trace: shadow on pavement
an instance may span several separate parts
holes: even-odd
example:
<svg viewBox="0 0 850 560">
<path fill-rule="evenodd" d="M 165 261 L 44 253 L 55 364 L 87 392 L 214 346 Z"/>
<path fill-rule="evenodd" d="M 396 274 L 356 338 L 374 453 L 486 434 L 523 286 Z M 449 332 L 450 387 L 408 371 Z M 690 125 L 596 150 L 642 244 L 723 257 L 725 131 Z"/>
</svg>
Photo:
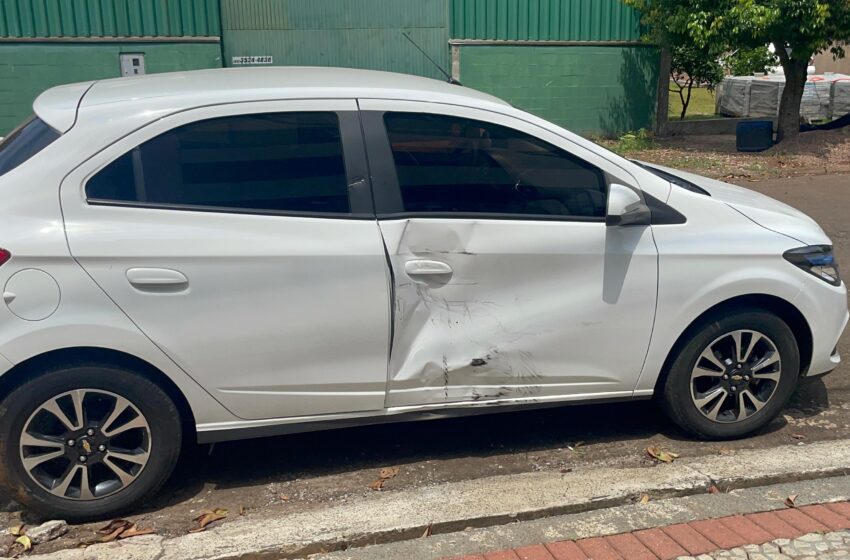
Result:
<svg viewBox="0 0 850 560">
<path fill-rule="evenodd" d="M 199 495 L 211 487 L 218 489 L 239 489 L 381 468 L 387 465 L 399 465 L 430 461 L 437 462 L 461 461 L 465 459 L 545 453 L 582 442 L 586 446 L 602 444 L 612 445 L 661 437 L 681 445 L 700 444 L 675 428 L 651 400 L 624 403 L 569 406 L 474 416 L 462 418 L 370 426 L 216 444 L 210 453 L 210 446 L 189 446 L 170 481 L 145 510 L 150 512 L 178 504 Z M 817 378 L 803 382 L 785 412 L 796 417 L 812 416 L 829 407 L 829 397 L 823 381 Z M 767 436 L 785 427 L 788 422 L 781 416 L 759 433 L 757 437 Z M 19 509 L 13 501 L 2 506 L 3 511 Z M 468 478 L 475 473 L 456 473 L 459 478 Z M 0 494 L 0 504 L 9 501 Z"/>
</svg>

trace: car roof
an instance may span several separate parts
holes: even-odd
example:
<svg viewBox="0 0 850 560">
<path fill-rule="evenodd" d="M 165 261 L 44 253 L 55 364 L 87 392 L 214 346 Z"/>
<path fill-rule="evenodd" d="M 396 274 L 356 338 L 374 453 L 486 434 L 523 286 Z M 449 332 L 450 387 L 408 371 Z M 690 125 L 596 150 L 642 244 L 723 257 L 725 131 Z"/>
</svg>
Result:
<svg viewBox="0 0 850 560">
<path fill-rule="evenodd" d="M 165 104 L 177 110 L 222 103 L 283 99 L 344 98 L 372 98 L 414 100 L 477 106 L 493 104 L 505 107 L 505 102 L 488 94 L 443 81 L 405 74 L 359 69 L 320 67 L 252 67 L 215 69 L 156 74 L 111 79 L 57 87 L 43 93 L 34 104 L 35 113 L 62 132 L 66 131 L 76 121 L 76 110 L 120 104 L 126 108 L 129 102 L 139 111 L 146 105 L 161 106 Z"/>
</svg>

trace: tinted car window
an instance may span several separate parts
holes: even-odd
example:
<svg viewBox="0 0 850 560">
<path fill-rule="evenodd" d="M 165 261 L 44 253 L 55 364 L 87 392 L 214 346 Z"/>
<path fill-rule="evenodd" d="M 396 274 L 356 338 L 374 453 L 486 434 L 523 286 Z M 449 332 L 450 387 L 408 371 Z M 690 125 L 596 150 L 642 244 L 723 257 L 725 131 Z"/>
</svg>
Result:
<svg viewBox="0 0 850 560">
<path fill-rule="evenodd" d="M 23 163 L 60 137 L 60 133 L 36 117 L 32 117 L 8 135 L 0 144 L 0 177 Z"/>
<path fill-rule="evenodd" d="M 449 116 L 406 113 L 386 113 L 385 121 L 398 176 L 405 212 L 456 213 L 549 216 L 573 218 L 601 218 L 605 217 L 607 188 L 603 173 L 593 166 L 537 138 L 512 129 L 490 123 Z"/>
<path fill-rule="evenodd" d="M 86 189 L 89 200 L 249 210 L 332 213 L 349 213 L 348 190 L 337 114 L 317 113 L 284 113 L 234 116 L 201 121 L 177 128 L 146 142 L 107 166 L 88 182 Z"/>
</svg>

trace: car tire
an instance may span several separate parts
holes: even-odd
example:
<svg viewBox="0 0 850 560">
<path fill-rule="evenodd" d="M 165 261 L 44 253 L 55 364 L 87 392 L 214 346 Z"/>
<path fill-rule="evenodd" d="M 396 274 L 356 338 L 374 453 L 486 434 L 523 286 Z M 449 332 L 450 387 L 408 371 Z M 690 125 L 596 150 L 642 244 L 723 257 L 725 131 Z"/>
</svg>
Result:
<svg viewBox="0 0 850 560">
<path fill-rule="evenodd" d="M 685 431 L 700 438 L 714 440 L 741 438 L 762 428 L 778 415 L 793 394 L 800 378 L 800 354 L 793 332 L 781 318 L 763 309 L 740 309 L 710 317 L 690 329 L 667 371 L 659 395 L 663 407 L 670 418 Z"/>
<path fill-rule="evenodd" d="M 111 366 L 97 365 L 75 365 L 46 371 L 11 392 L 0 405 L 0 483 L 23 505 L 44 516 L 78 522 L 108 518 L 130 510 L 155 493 L 169 477 L 178 459 L 182 443 L 182 426 L 180 413 L 175 404 L 159 386 L 135 372 Z"/>
</svg>

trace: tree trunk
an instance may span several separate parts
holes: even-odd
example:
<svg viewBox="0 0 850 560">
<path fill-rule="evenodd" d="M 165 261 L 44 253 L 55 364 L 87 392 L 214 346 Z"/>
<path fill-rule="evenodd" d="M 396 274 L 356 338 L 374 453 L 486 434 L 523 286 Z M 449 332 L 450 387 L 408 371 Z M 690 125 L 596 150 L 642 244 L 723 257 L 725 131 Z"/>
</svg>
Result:
<svg viewBox="0 0 850 560">
<path fill-rule="evenodd" d="M 809 56 L 798 58 L 796 52 L 792 52 L 793 58 L 787 54 L 783 48 L 779 47 L 777 52 L 783 67 L 786 81 L 780 102 L 777 131 L 777 142 L 795 139 L 799 136 L 801 103 L 807 78 L 807 71 Z"/>
<path fill-rule="evenodd" d="M 691 98 L 694 79 L 689 77 L 687 84 L 687 97 L 682 99 L 682 111 L 680 116 L 680 120 L 685 120 L 686 115 L 689 105 Z"/>
</svg>

